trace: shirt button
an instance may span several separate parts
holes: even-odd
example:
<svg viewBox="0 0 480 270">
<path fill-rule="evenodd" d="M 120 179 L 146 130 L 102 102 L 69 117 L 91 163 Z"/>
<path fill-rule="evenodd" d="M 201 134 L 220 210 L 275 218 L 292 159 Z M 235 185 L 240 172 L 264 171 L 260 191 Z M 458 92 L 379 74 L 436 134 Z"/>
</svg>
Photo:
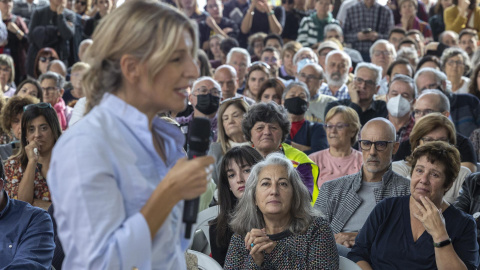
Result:
<svg viewBox="0 0 480 270">
<path fill-rule="evenodd" d="M 12 245 L 10 243 L 9 248 L 12 248 Z"/>
</svg>

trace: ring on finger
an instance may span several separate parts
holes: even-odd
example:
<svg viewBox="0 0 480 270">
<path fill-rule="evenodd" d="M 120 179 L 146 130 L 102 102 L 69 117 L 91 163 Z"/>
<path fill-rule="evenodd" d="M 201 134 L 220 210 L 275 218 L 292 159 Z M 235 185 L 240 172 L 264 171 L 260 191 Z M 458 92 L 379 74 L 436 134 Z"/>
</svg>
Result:
<svg viewBox="0 0 480 270">
<path fill-rule="evenodd" d="M 250 246 L 253 248 L 255 246 L 254 242 L 253 244 L 252 242 Z"/>
</svg>

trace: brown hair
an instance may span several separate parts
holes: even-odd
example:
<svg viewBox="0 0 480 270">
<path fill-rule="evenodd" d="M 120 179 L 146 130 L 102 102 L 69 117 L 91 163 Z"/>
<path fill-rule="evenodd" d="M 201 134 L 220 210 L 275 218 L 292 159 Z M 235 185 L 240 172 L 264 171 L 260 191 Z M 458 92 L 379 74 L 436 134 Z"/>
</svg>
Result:
<svg viewBox="0 0 480 270">
<path fill-rule="evenodd" d="M 447 130 L 449 143 L 456 146 L 456 133 L 455 128 L 452 122 L 448 118 L 443 115 L 439 113 L 431 113 L 417 120 L 410 134 L 410 138 L 411 150 L 412 152 L 416 149 L 420 142 L 420 139 L 424 137 L 424 136 L 438 128 L 444 128 Z"/>
<path fill-rule="evenodd" d="M 477 82 L 478 81 L 477 78 L 479 74 L 480 70 L 480 62 L 475 68 L 471 75 L 470 82 L 468 89 L 468 93 L 473 95 L 480 99 L 480 87 Z"/>
<path fill-rule="evenodd" d="M 420 146 L 412 153 L 411 158 L 412 169 L 410 175 L 412 175 L 414 171 L 415 167 L 417 163 L 420 158 L 426 156 L 428 161 L 433 164 L 438 161 L 440 163 L 444 166 L 445 182 L 444 180 L 443 187 L 448 188 L 446 191 L 451 187 L 453 183 L 456 179 L 459 173 L 461 164 L 460 154 L 458 150 L 453 146 L 445 142 L 436 141 L 438 142 L 429 142 L 424 145 Z"/>
<path fill-rule="evenodd" d="M 228 107 L 233 106 L 239 109 L 244 113 L 248 112 L 248 104 L 244 101 L 243 97 L 239 97 L 241 98 L 235 98 L 223 101 L 218 109 L 217 126 L 218 131 L 217 142 L 219 142 L 222 148 L 223 154 L 224 154 L 230 149 L 229 138 L 226 134 L 223 125 L 223 115 L 225 111 Z"/>
<path fill-rule="evenodd" d="M 246 76 L 245 91 L 250 91 L 248 83 L 249 83 L 249 78 L 252 72 L 256 71 L 260 71 L 264 72 L 267 76 L 268 79 L 270 77 L 270 73 L 268 67 L 267 69 L 267 65 L 259 64 L 257 63 L 256 65 L 255 63 L 248 68 L 248 72 Z M 255 100 L 259 100 L 258 96 L 254 96 Z M 253 93 L 252 94 L 253 96 Z"/>
<path fill-rule="evenodd" d="M 19 95 L 9 98 L 5 105 L 2 109 L 0 119 L 2 128 L 5 132 L 9 132 L 12 126 L 12 119 L 19 114 L 23 113 L 24 106 L 31 104 L 37 103 L 40 101 L 36 98 L 31 96 L 17 96 Z M 16 138 L 19 139 L 21 138 Z"/>
<path fill-rule="evenodd" d="M 266 89 L 270 88 L 274 88 L 276 93 L 279 97 L 280 101 L 284 92 L 285 88 L 284 84 L 277 78 L 270 78 L 265 81 L 260 88 L 259 93 L 258 91 L 257 101 L 258 103 L 261 99 L 261 97 L 266 90 Z"/>
<path fill-rule="evenodd" d="M 38 67 L 40 59 L 40 57 L 52 57 L 56 60 L 60 59 L 57 53 L 53 48 L 46 47 L 39 50 L 35 59 L 34 66 L 34 77 L 37 78 L 41 75 Z"/>
</svg>

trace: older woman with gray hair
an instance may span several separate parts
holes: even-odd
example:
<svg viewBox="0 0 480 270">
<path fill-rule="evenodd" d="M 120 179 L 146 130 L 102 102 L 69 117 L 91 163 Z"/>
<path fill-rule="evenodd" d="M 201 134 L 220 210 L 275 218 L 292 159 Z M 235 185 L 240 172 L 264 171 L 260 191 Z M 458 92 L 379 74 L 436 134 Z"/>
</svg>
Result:
<svg viewBox="0 0 480 270">
<path fill-rule="evenodd" d="M 442 71 L 447 75 L 448 81 L 450 81 L 452 86 L 451 91 L 454 93 L 468 93 L 468 87 L 470 80 L 469 78 L 464 76 L 470 71 L 471 66 L 468 54 L 464 50 L 457 48 L 449 48 L 443 52 L 441 59 Z"/>
<path fill-rule="evenodd" d="M 289 119 L 291 123 L 291 128 L 287 138 L 286 142 L 297 149 L 304 152 L 307 155 L 327 148 L 328 144 L 325 131 L 323 128 L 322 124 L 305 120 L 305 114 L 308 109 L 310 100 L 310 94 L 306 84 L 302 82 L 291 82 L 284 92 L 282 98 L 282 104 L 288 112 Z"/>
<path fill-rule="evenodd" d="M 339 265 L 338 256 L 333 234 L 328 224 L 309 204 L 308 191 L 302 183 L 301 177 L 287 158 L 280 154 L 275 153 L 270 155 L 263 161 L 255 165 L 246 183 L 244 195 L 236 206 L 230 225 L 235 233 L 231 240 L 226 258 L 225 269 L 256 269 L 260 267 L 264 269 L 338 269 Z"/>
<path fill-rule="evenodd" d="M 287 159 L 291 160 L 295 167 L 302 177 L 303 182 L 312 196 L 312 205 L 318 195 L 318 188 L 316 184 L 319 168 L 306 154 L 284 142 L 290 132 L 291 124 L 288 117 L 287 111 L 279 105 L 273 102 L 268 103 L 260 103 L 252 105 L 249 110 L 245 115 L 242 124 L 242 129 L 245 137 L 260 154 L 265 157 L 274 152 L 283 153 Z"/>
</svg>

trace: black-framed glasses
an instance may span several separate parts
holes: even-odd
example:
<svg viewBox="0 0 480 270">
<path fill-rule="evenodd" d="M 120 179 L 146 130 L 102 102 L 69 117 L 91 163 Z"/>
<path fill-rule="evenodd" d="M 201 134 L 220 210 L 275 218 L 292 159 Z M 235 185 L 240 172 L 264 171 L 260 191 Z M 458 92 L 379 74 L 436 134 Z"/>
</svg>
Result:
<svg viewBox="0 0 480 270">
<path fill-rule="evenodd" d="M 306 75 L 308 74 L 302 73 L 300 73 L 299 76 L 301 78 L 307 80 L 305 81 L 314 80 L 319 80 L 324 79 L 320 76 L 316 76 L 312 74 Z"/>
<path fill-rule="evenodd" d="M 209 88 L 203 87 L 199 87 L 193 91 L 193 95 L 195 96 L 202 95 L 213 94 L 211 95 L 219 97 L 221 96 L 221 92 L 219 89 L 215 88 L 207 89 Z"/>
<path fill-rule="evenodd" d="M 56 60 L 56 58 L 52 57 L 41 57 L 38 59 L 42 62 L 44 62 Z"/>
<path fill-rule="evenodd" d="M 46 93 L 50 93 L 54 91 L 58 90 L 58 87 L 54 87 L 52 86 L 50 87 L 41 87 L 42 91 Z"/>
<path fill-rule="evenodd" d="M 372 145 L 375 145 L 375 149 L 378 151 L 384 151 L 387 147 L 389 143 L 394 143 L 394 141 L 377 141 L 373 142 L 368 140 L 359 140 L 360 145 L 361 149 L 365 151 L 369 151 L 371 149 Z"/>
<path fill-rule="evenodd" d="M 335 125 L 331 124 L 327 124 L 323 126 L 328 130 L 333 130 L 335 128 L 338 130 L 343 130 L 344 128 L 349 126 L 349 124 L 347 123 L 338 123 Z"/>
<path fill-rule="evenodd" d="M 31 104 L 27 105 L 23 107 L 23 110 L 24 112 L 30 109 L 35 108 L 37 108 L 35 107 L 43 109 L 48 108 L 52 108 L 52 107 L 50 103 L 43 102 L 39 102 L 41 103 Z"/>
<path fill-rule="evenodd" d="M 365 80 L 361 78 L 357 77 L 354 77 L 354 81 L 358 84 L 366 83 L 364 84 L 369 87 L 375 87 L 377 83 L 372 80 Z"/>
<path fill-rule="evenodd" d="M 431 110 L 432 109 L 420 110 L 417 109 L 413 111 L 415 117 L 419 117 L 424 116 L 428 114 L 437 112 L 439 111 Z"/>
</svg>

